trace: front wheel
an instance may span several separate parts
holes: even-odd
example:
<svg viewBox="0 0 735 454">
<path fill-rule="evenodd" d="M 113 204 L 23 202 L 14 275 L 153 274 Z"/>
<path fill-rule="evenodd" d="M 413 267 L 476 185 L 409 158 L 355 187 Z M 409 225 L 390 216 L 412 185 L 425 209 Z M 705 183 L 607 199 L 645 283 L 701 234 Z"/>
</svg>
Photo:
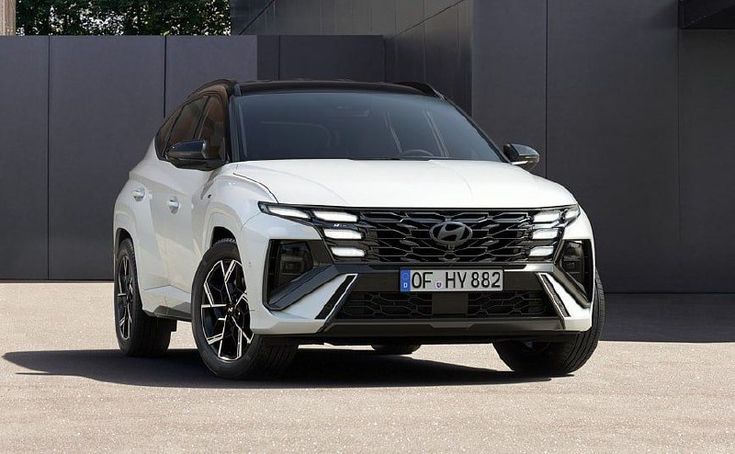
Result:
<svg viewBox="0 0 735 454">
<path fill-rule="evenodd" d="M 231 239 L 224 239 L 214 244 L 205 254 L 195 275 L 192 296 L 192 330 L 197 347 L 204 364 L 217 376 L 230 379 L 257 378 L 267 378 L 279 375 L 285 370 L 293 358 L 297 349 L 295 345 L 274 343 L 265 336 L 254 334 L 250 327 L 250 310 L 246 285 L 246 279 L 236 243 Z"/>
<path fill-rule="evenodd" d="M 530 342 L 510 341 L 498 342 L 493 345 L 503 362 L 514 371 L 528 374 L 554 376 L 565 375 L 575 371 L 582 367 L 592 355 L 600 338 L 605 318 L 605 300 L 601 281 L 599 275 L 595 274 L 595 298 L 592 313 L 592 326 L 588 331 L 579 333 L 569 340 L 562 342 Z"/>
</svg>

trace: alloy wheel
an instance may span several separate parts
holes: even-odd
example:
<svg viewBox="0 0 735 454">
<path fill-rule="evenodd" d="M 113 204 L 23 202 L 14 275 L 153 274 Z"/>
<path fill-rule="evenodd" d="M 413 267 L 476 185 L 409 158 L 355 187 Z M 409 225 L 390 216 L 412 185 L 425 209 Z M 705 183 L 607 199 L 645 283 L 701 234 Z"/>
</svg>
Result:
<svg viewBox="0 0 735 454">
<path fill-rule="evenodd" d="M 132 312 L 135 295 L 135 284 L 133 278 L 129 257 L 127 255 L 123 255 L 118 263 L 116 281 L 116 305 L 118 330 L 123 340 L 129 340 L 132 327 Z"/>
<path fill-rule="evenodd" d="M 244 273 L 241 263 L 236 260 L 224 259 L 215 263 L 208 273 L 203 283 L 204 299 L 201 303 L 201 318 L 202 328 L 208 345 L 214 351 L 218 358 L 224 361 L 233 361 L 242 357 L 253 337 L 250 327 L 250 319 Z"/>
</svg>

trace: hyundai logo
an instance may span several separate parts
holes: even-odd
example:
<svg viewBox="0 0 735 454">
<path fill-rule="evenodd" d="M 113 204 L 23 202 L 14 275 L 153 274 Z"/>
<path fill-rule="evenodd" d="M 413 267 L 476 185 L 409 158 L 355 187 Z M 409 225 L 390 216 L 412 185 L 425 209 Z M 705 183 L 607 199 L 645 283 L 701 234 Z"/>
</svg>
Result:
<svg viewBox="0 0 735 454">
<path fill-rule="evenodd" d="M 460 246 L 472 238 L 473 232 L 471 228 L 465 224 L 460 222 L 447 221 L 442 223 L 437 224 L 431 227 L 429 231 L 430 237 L 436 242 L 448 247 L 450 250 Z"/>
</svg>

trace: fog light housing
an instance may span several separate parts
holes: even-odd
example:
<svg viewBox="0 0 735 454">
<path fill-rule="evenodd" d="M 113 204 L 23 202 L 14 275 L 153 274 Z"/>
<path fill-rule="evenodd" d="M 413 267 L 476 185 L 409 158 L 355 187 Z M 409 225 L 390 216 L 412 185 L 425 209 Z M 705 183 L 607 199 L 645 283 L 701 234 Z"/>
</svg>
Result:
<svg viewBox="0 0 735 454">
<path fill-rule="evenodd" d="M 308 244 L 302 241 L 292 241 L 278 240 L 272 242 L 270 250 L 268 268 L 268 281 L 267 286 L 269 295 L 294 281 L 314 267 L 314 260 Z"/>
<path fill-rule="evenodd" d="M 573 241 L 565 241 L 562 246 L 562 250 L 558 262 L 559 267 L 564 271 L 585 294 L 588 298 L 591 294 L 593 283 L 593 270 L 591 252 L 591 243 L 587 240 L 575 240 Z"/>
</svg>

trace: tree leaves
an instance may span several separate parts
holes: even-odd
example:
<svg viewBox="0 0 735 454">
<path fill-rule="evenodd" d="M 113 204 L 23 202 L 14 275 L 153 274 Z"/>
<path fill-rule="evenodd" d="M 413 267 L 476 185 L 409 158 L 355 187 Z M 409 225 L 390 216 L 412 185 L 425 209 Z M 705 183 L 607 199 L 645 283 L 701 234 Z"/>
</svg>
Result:
<svg viewBox="0 0 735 454">
<path fill-rule="evenodd" d="M 17 25 L 19 34 L 28 35 L 221 35 L 230 33 L 230 9 L 229 0 L 39 0 L 17 0 Z"/>
</svg>

